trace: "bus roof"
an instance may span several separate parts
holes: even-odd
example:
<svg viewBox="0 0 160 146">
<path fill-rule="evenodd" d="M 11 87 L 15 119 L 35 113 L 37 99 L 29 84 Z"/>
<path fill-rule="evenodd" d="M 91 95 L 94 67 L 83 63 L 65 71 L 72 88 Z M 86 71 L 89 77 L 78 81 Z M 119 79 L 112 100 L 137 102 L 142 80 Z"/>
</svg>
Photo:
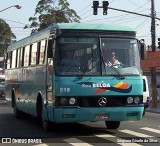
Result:
<svg viewBox="0 0 160 146">
<path fill-rule="evenodd" d="M 57 23 L 43 30 L 38 32 L 23 39 L 16 42 L 15 42 L 8 47 L 7 50 L 8 51 L 12 50 L 16 48 L 22 47 L 29 44 L 39 40 L 45 39 L 45 38 L 49 37 L 50 33 L 54 32 L 52 31 L 57 29 L 60 30 L 88 30 L 93 31 L 91 30 L 97 31 L 95 30 L 99 31 L 102 30 L 106 31 L 110 31 L 133 32 L 135 33 L 135 30 L 129 27 L 123 26 L 112 25 L 102 24 L 95 24 L 79 23 Z"/>
<path fill-rule="evenodd" d="M 59 23 L 58 25 L 57 23 L 57 28 L 60 29 L 68 29 L 73 30 L 71 29 L 76 30 L 101 30 L 116 31 L 134 31 L 132 28 L 124 26 L 113 25 L 101 24 L 95 24 L 79 23 Z"/>
</svg>

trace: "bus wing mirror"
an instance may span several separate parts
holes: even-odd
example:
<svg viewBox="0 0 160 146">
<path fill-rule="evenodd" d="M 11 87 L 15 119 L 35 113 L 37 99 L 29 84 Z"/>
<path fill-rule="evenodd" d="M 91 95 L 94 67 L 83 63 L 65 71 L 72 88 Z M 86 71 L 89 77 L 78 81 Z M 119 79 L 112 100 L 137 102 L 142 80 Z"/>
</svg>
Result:
<svg viewBox="0 0 160 146">
<path fill-rule="evenodd" d="M 146 44 L 143 42 L 140 43 L 140 48 L 141 60 L 145 60 L 146 58 Z"/>
</svg>

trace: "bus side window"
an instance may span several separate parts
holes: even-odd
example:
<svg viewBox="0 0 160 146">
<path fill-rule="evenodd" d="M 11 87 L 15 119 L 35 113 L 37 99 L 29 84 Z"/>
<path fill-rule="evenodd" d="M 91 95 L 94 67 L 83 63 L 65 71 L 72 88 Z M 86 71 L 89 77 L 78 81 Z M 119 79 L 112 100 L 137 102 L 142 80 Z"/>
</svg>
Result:
<svg viewBox="0 0 160 146">
<path fill-rule="evenodd" d="M 53 44 L 52 40 L 49 40 L 48 45 L 47 54 L 48 58 L 53 58 Z"/>
<path fill-rule="evenodd" d="M 17 51 L 17 56 L 16 67 L 20 67 L 20 54 L 21 50 L 20 47 Z"/>
<path fill-rule="evenodd" d="M 32 49 L 33 45 L 31 43 L 29 51 L 29 61 L 28 65 L 31 65 L 31 57 Z"/>
<path fill-rule="evenodd" d="M 42 40 L 40 44 L 39 56 L 38 59 L 39 59 L 38 63 L 40 64 L 44 64 L 45 56 L 46 40 Z"/>
<path fill-rule="evenodd" d="M 6 68 L 9 69 L 11 68 L 11 62 L 12 52 L 8 52 L 7 55 L 7 61 Z"/>
<path fill-rule="evenodd" d="M 36 61 L 37 55 L 37 42 L 35 43 L 33 43 L 31 53 L 31 65 L 36 65 L 36 63 L 37 59 Z"/>
<path fill-rule="evenodd" d="M 11 68 L 15 68 L 16 66 L 16 55 L 17 57 L 16 53 L 17 55 L 17 50 L 13 50 L 12 55 L 12 64 Z"/>
<path fill-rule="evenodd" d="M 24 47 L 20 49 L 20 56 L 19 67 L 23 67 L 24 65 L 24 50 L 25 48 Z"/>
<path fill-rule="evenodd" d="M 39 64 L 40 52 L 40 50 L 41 42 L 38 42 L 37 45 L 37 53 L 36 60 L 36 64 Z"/>
<path fill-rule="evenodd" d="M 25 47 L 24 54 L 24 67 L 28 66 L 29 65 L 29 61 L 30 49 L 30 45 L 28 45 Z"/>
<path fill-rule="evenodd" d="M 52 40 L 49 40 L 48 44 L 47 55 L 48 69 L 49 74 L 52 75 L 53 71 L 53 44 Z"/>
<path fill-rule="evenodd" d="M 53 73 L 53 58 L 48 58 L 48 69 L 49 75 L 52 75 Z"/>
</svg>

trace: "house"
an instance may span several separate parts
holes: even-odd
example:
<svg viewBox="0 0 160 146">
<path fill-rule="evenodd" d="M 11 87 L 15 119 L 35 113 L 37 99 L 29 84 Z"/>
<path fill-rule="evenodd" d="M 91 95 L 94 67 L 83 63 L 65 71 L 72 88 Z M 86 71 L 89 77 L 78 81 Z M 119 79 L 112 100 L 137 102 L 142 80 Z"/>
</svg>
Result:
<svg viewBox="0 0 160 146">
<path fill-rule="evenodd" d="M 151 71 L 150 71 L 152 67 L 155 67 L 156 69 L 156 74 L 155 72 L 156 77 L 157 93 L 158 96 L 160 96 L 160 51 L 154 51 L 156 52 L 148 51 L 147 52 L 147 56 L 146 60 L 141 60 L 141 64 L 142 70 L 144 75 L 147 76 L 149 89 L 150 97 L 152 96 L 151 93 L 152 95 L 151 80 Z"/>
</svg>

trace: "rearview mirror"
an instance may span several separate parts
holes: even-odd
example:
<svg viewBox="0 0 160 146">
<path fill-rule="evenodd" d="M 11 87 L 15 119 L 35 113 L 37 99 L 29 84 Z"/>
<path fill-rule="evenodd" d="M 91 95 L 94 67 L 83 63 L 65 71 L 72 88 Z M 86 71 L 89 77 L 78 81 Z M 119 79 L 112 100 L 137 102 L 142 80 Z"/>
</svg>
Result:
<svg viewBox="0 0 160 146">
<path fill-rule="evenodd" d="M 146 44 L 144 42 L 140 42 L 140 51 L 141 59 L 144 60 L 146 59 Z"/>
</svg>

